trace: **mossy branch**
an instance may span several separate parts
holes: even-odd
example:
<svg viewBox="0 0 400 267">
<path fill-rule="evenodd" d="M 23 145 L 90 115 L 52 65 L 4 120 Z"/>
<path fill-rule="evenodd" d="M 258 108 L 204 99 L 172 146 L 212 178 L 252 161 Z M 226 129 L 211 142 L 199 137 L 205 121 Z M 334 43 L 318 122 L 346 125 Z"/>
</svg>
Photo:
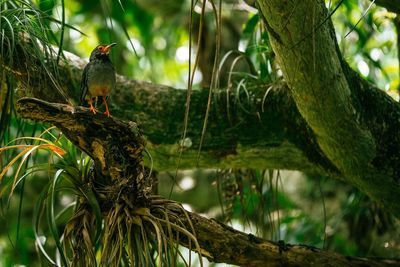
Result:
<svg viewBox="0 0 400 267">
<path fill-rule="evenodd" d="M 97 166 L 96 171 L 96 177 L 102 177 L 110 183 L 118 183 L 125 179 L 132 181 L 136 179 L 137 189 L 135 198 L 140 195 L 147 199 L 149 187 L 146 178 L 142 165 L 142 154 L 145 144 L 142 135 L 135 122 L 128 122 L 113 118 L 109 118 L 101 114 L 94 115 L 86 108 L 57 103 L 50 103 L 42 100 L 31 98 L 23 98 L 18 101 L 18 112 L 25 118 L 53 124 L 59 128 L 74 144 L 91 156 Z M 173 205 L 168 205 L 171 201 L 156 197 L 150 197 L 146 203 L 150 203 L 150 211 L 152 205 L 159 207 L 162 206 L 169 209 L 171 223 L 184 224 L 187 229 L 193 229 L 199 245 L 201 254 L 214 262 L 222 262 L 245 266 L 362 266 L 398 266 L 400 261 L 392 260 L 377 260 L 344 256 L 305 245 L 290 245 L 283 242 L 275 242 L 262 239 L 236 230 L 215 220 L 205 218 L 195 213 L 188 212 Z M 187 242 L 187 237 L 180 235 L 179 243 L 192 249 L 197 250 Z M 157 216 L 156 211 L 151 216 Z"/>
</svg>

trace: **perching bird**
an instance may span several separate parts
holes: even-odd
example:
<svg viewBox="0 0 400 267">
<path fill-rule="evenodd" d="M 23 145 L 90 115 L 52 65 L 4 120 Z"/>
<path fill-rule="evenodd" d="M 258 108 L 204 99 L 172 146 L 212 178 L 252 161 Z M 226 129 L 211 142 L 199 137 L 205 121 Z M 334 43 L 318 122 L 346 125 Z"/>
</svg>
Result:
<svg viewBox="0 0 400 267">
<path fill-rule="evenodd" d="M 89 63 L 85 66 L 82 77 L 81 86 L 81 94 L 80 105 L 82 105 L 86 99 L 90 106 L 90 111 L 96 114 L 97 111 L 93 105 L 93 98 L 102 97 L 105 105 L 106 110 L 104 114 L 110 116 L 107 103 L 107 97 L 115 86 L 116 82 L 116 76 L 115 69 L 112 63 L 109 58 L 109 53 L 111 49 L 117 43 L 113 43 L 108 45 L 99 45 L 91 52 Z"/>
</svg>

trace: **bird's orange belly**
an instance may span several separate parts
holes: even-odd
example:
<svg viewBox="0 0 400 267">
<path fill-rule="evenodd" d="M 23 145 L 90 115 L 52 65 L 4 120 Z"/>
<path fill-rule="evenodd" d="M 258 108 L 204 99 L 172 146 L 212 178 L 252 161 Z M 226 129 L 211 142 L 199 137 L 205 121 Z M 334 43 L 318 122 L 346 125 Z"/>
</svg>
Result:
<svg viewBox="0 0 400 267">
<path fill-rule="evenodd" d="M 89 87 L 89 93 L 92 97 L 103 96 L 108 96 L 110 92 L 110 88 L 107 86 L 102 86 L 97 85 Z"/>
</svg>

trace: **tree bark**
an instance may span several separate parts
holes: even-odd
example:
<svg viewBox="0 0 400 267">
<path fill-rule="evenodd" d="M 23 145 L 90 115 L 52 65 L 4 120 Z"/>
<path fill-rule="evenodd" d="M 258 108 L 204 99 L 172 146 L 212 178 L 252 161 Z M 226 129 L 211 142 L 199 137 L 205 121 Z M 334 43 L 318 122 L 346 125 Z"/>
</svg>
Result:
<svg viewBox="0 0 400 267">
<path fill-rule="evenodd" d="M 145 143 L 136 123 L 123 121 L 115 118 L 109 118 L 99 114 L 93 115 L 85 108 L 61 104 L 49 103 L 38 99 L 24 98 L 18 101 L 18 112 L 26 118 L 54 124 L 77 146 L 88 153 L 94 160 L 96 168 L 96 179 L 101 178 L 97 183 L 105 188 L 116 183 L 120 186 L 122 181 L 130 181 L 118 189 L 118 198 L 129 197 L 138 199 L 133 209 L 140 209 L 142 205 L 154 205 L 169 201 L 156 197 L 149 197 L 151 190 L 152 182 L 147 180 L 149 176 L 145 175 L 142 163 L 142 154 Z M 196 239 L 200 246 L 200 251 L 203 256 L 214 262 L 221 262 L 245 266 L 396 266 L 400 265 L 400 260 L 380 260 L 345 256 L 304 245 L 293 245 L 265 240 L 236 230 L 215 220 L 205 218 L 199 215 L 178 209 L 169 209 L 171 222 L 177 219 L 184 223 L 187 229 L 194 228 Z M 103 201 L 99 201 L 102 211 L 114 203 L 112 194 L 108 193 Z M 181 234 L 180 244 L 193 249 Z"/>
<path fill-rule="evenodd" d="M 364 82 L 349 68 L 342 58 L 337 44 L 334 30 L 330 20 L 325 20 L 329 15 L 326 9 L 324 1 L 271 1 L 262 0 L 258 1 L 266 26 L 271 37 L 271 44 L 281 67 L 286 81 L 301 115 L 312 129 L 317 138 L 318 145 L 331 162 L 348 181 L 375 200 L 381 203 L 396 216 L 400 217 L 400 202 L 397 196 L 400 189 L 398 172 L 393 170 L 393 165 L 398 166 L 398 161 L 390 159 L 392 155 L 384 154 L 388 158 L 383 159 L 381 154 L 385 147 L 398 147 L 400 139 L 395 133 L 400 128 L 399 121 L 390 121 L 388 114 L 376 109 L 374 114 L 369 111 L 374 104 L 370 102 L 369 95 L 374 95 L 378 98 L 385 97 L 374 90 L 366 87 Z M 392 110 L 391 115 L 399 118 L 399 105 L 387 97 L 387 108 Z M 388 144 L 381 132 L 391 133 L 394 139 Z M 383 122 L 392 122 L 386 126 L 376 124 L 377 120 Z"/>
<path fill-rule="evenodd" d="M 348 257 L 332 252 L 322 250 L 314 247 L 303 245 L 295 245 L 285 244 L 283 241 L 277 242 L 270 241 L 259 238 L 251 234 L 247 234 L 236 230 L 231 227 L 212 219 L 207 219 L 194 213 L 189 213 L 191 220 L 196 231 L 198 241 L 202 250 L 202 254 L 214 262 L 221 262 L 233 264 L 241 266 L 257 267 L 262 266 L 322 266 L 326 267 L 349 266 L 399 266 L 400 260 L 380 259 L 382 260 L 354 257 Z M 177 214 L 181 219 L 185 214 Z"/>
<path fill-rule="evenodd" d="M 137 121 L 146 136 L 147 147 L 154 161 L 154 168 L 160 171 L 175 170 L 179 163 L 180 168 L 185 169 L 197 167 L 202 168 L 264 168 L 297 170 L 310 173 L 339 177 L 337 171 L 321 152 L 310 129 L 300 115 L 296 107 L 285 83 L 249 86 L 250 96 L 239 96 L 234 93 L 222 89 L 214 94 L 211 106 L 210 117 L 202 150 L 198 152 L 208 95 L 207 90 L 194 91 L 192 95 L 186 144 L 180 158 L 181 140 L 187 91 L 118 76 L 117 85 L 110 97 L 110 111 L 112 115 L 119 118 Z M 86 62 L 71 53 L 64 52 L 68 61 L 60 65 L 59 73 L 62 78 L 63 91 L 71 97 L 67 99 L 63 98 L 52 85 L 51 80 L 44 84 L 23 76 L 18 78 L 26 89 L 20 92 L 24 96 L 31 96 L 52 102 L 68 103 L 73 107 L 81 93 L 78 91 L 82 70 Z"/>
</svg>

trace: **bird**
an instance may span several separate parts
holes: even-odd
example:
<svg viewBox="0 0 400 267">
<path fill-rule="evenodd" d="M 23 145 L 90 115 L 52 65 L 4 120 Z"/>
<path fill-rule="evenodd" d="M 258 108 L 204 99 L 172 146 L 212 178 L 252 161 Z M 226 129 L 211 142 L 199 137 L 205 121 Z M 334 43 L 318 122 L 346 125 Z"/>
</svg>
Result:
<svg viewBox="0 0 400 267">
<path fill-rule="evenodd" d="M 91 53 L 90 57 L 89 62 L 85 67 L 82 76 L 81 85 L 81 89 L 80 106 L 86 101 L 90 104 L 90 111 L 95 115 L 97 111 L 93 104 L 93 99 L 99 97 L 102 97 L 106 110 L 104 114 L 110 118 L 110 114 L 107 103 L 107 98 L 110 93 L 114 88 L 116 83 L 116 75 L 115 68 L 109 57 L 110 49 L 116 45 L 116 43 L 112 43 L 107 45 L 101 44 L 96 47 Z"/>
</svg>

